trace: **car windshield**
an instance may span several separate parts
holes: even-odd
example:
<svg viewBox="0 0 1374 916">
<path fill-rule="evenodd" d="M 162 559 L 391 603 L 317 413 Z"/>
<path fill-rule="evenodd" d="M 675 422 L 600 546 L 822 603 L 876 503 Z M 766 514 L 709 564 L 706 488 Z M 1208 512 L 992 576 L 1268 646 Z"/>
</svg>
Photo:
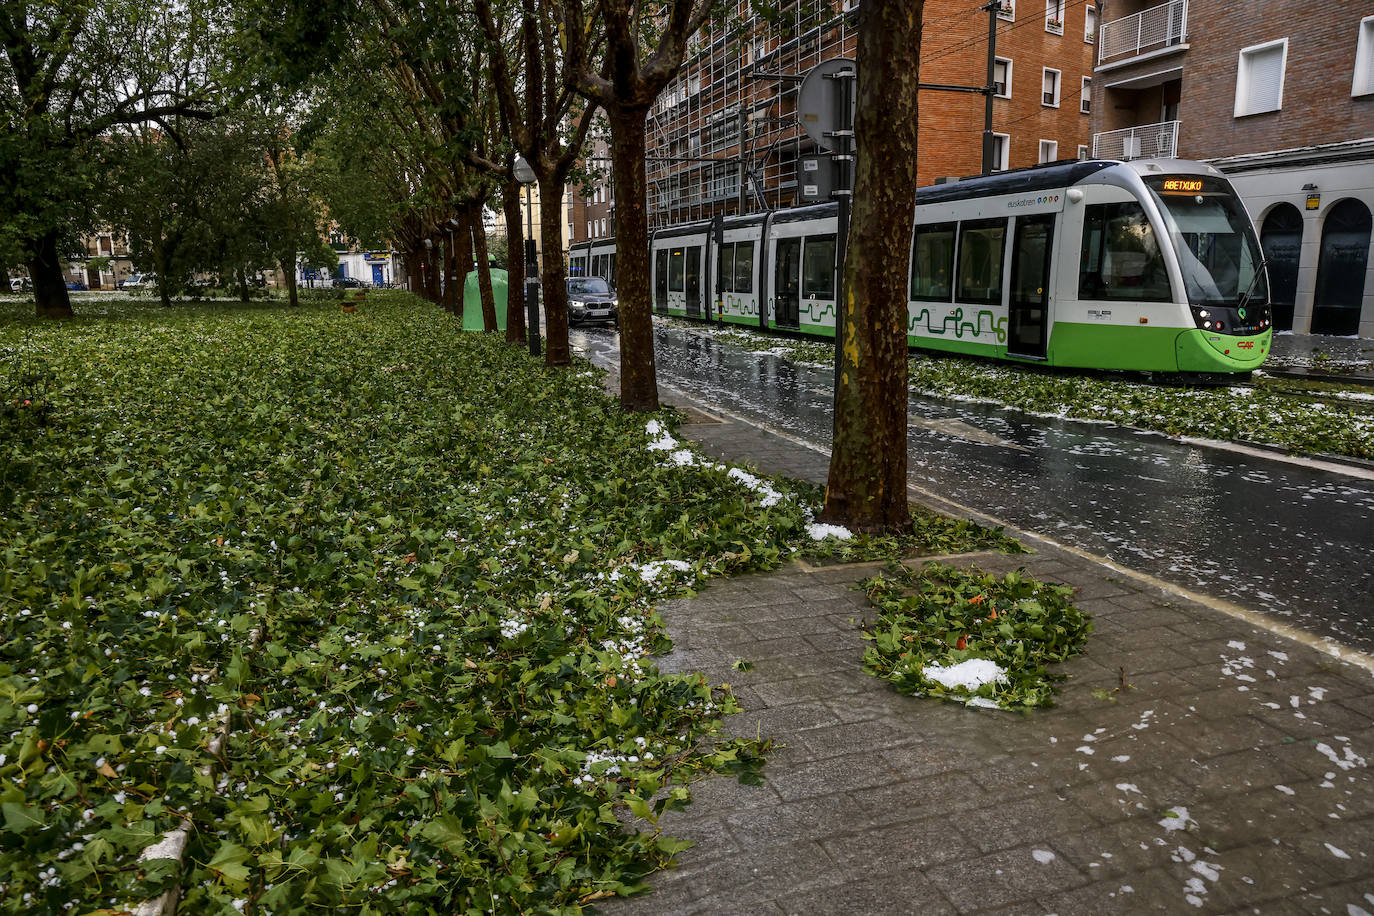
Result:
<svg viewBox="0 0 1374 916">
<path fill-rule="evenodd" d="M 609 295 L 610 290 L 605 280 L 598 277 L 590 278 L 573 278 L 567 280 L 567 292 L 571 295 L 575 294 L 588 295 Z"/>
<path fill-rule="evenodd" d="M 1222 179 L 1189 176 L 1185 178 L 1151 178 L 1146 180 L 1164 214 L 1180 263 L 1189 301 L 1194 305 L 1236 305 L 1247 292 L 1249 300 L 1267 301 L 1268 295 L 1259 248 L 1250 222 L 1231 186 Z"/>
</svg>

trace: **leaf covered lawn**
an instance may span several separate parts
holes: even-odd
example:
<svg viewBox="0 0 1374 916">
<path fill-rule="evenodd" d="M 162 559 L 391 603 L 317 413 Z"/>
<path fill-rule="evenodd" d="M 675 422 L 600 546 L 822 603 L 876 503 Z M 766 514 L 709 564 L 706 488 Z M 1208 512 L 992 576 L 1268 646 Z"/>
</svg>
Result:
<svg viewBox="0 0 1374 916">
<path fill-rule="evenodd" d="M 621 827 L 626 809 L 643 818 L 686 799 L 685 781 L 706 770 L 752 772 L 761 746 L 714 736 L 734 698 L 696 677 L 659 674 L 647 655 L 668 646 L 652 603 L 715 574 L 775 565 L 802 537 L 807 518 L 785 481 L 769 481 L 789 497 L 765 507 L 759 493 L 706 462 L 682 468 L 646 448 L 645 417 L 622 415 L 590 370 L 549 371 L 485 335 L 459 333 L 448 315 L 402 295 L 374 295 L 352 316 L 332 306 L 161 309 L 137 304 L 113 307 L 108 317 L 44 325 L 21 317 L 22 302 L 0 318 L 0 356 L 53 373 L 42 414 L 15 408 L 0 418 L 0 912 L 122 912 L 174 882 L 183 885 L 183 912 L 294 912 L 342 906 L 359 913 L 561 912 L 604 894 L 632 892 L 680 847 L 670 839 Z M 192 826 L 185 865 L 137 856 L 185 818 Z M 218 758 L 205 747 L 226 714 L 230 734 Z"/>
</svg>

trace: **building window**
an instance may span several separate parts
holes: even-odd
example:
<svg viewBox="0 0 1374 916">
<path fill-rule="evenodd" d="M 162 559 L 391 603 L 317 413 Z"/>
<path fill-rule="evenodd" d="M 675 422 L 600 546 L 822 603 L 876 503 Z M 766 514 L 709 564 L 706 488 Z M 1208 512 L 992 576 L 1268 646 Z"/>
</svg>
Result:
<svg viewBox="0 0 1374 916">
<path fill-rule="evenodd" d="M 1287 38 L 1242 49 L 1239 55 L 1234 113 L 1234 117 L 1239 117 L 1281 110 L 1287 46 Z"/>
<path fill-rule="evenodd" d="M 1085 114 L 1090 113 L 1091 105 L 1091 77 L 1083 77 L 1081 82 L 1080 105 L 1080 111 Z"/>
<path fill-rule="evenodd" d="M 1060 99 L 1060 71 L 1055 69 L 1043 68 L 1042 89 L 1042 105 L 1050 107 L 1059 107 Z"/>
<path fill-rule="evenodd" d="M 1084 41 L 1089 44 L 1094 43 L 1097 29 L 1097 12 L 1095 7 L 1091 4 L 1086 7 L 1085 16 L 1085 22 Z"/>
<path fill-rule="evenodd" d="M 1085 160 L 1090 158 L 1089 146 L 1080 144 L 1077 148 L 1077 158 L 1080 160 Z"/>
<path fill-rule="evenodd" d="M 995 96 L 1002 98 L 1010 98 L 1012 70 L 1012 60 L 1008 58 L 995 58 L 994 71 L 994 78 Z"/>
<path fill-rule="evenodd" d="M 1009 135 L 993 133 L 993 171 L 1000 171 L 1009 169 Z"/>
<path fill-rule="evenodd" d="M 1014 20 L 1014 5 L 1012 0 L 1001 0 L 1000 7 L 997 14 L 999 18 L 1009 21 Z"/>
<path fill-rule="evenodd" d="M 1354 78 L 1352 88 L 1352 96 L 1366 95 L 1374 93 L 1374 15 L 1361 19 L 1357 39 L 1357 48 Z"/>
<path fill-rule="evenodd" d="M 586 234 L 587 238 L 593 238 L 593 225 L 592 221 L 588 220 L 586 224 Z"/>
<path fill-rule="evenodd" d="M 1048 163 L 1053 162 L 1057 159 L 1058 153 L 1058 145 L 1057 141 L 1043 139 L 1039 141 L 1039 163 Z"/>
<path fill-rule="evenodd" d="M 1045 19 L 1045 29 L 1049 32 L 1062 35 L 1064 22 L 1064 0 L 1046 0 Z"/>
</svg>

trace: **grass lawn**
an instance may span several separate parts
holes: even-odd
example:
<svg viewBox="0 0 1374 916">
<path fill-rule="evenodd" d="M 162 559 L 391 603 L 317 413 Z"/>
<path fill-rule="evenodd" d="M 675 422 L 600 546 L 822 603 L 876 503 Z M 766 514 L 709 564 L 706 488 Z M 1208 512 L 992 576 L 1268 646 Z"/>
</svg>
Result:
<svg viewBox="0 0 1374 916">
<path fill-rule="evenodd" d="M 609 894 L 633 892 L 680 847 L 671 838 L 623 827 L 631 811 L 641 825 L 690 797 L 685 783 L 708 770 L 756 777 L 765 743 L 722 739 L 716 730 L 735 699 L 699 677 L 659 674 L 649 656 L 669 648 L 653 606 L 713 576 L 777 565 L 803 543 L 817 488 L 774 479 L 763 482 L 650 444 L 666 434 L 620 412 L 587 366 L 552 372 L 489 336 L 458 332 L 449 316 L 404 294 L 372 293 L 354 315 L 333 304 L 161 307 L 136 301 L 101 304 L 101 316 L 37 323 L 23 300 L 0 305 L 0 912 L 121 912 L 177 883 L 184 913 L 293 912 L 341 906 L 362 913 L 560 912 Z M 950 551 L 1006 542 L 980 529 L 923 519 L 913 536 Z M 184 863 L 138 856 L 178 826 L 191 828 Z"/>
</svg>

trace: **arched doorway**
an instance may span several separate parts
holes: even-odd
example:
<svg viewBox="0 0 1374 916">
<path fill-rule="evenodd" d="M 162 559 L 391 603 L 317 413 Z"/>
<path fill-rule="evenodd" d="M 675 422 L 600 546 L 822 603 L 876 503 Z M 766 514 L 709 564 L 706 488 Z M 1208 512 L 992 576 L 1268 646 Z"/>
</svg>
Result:
<svg viewBox="0 0 1374 916">
<path fill-rule="evenodd" d="M 1303 216 L 1296 206 L 1282 202 L 1265 217 L 1261 230 L 1261 244 L 1266 261 L 1272 310 L 1272 322 L 1275 330 L 1292 330 L 1303 229 Z"/>
<path fill-rule="evenodd" d="M 1353 335 L 1358 332 L 1371 236 L 1371 212 L 1364 203 L 1355 199 L 1346 199 L 1334 205 L 1327 213 L 1323 227 L 1311 329 L 1313 334 Z"/>
</svg>

